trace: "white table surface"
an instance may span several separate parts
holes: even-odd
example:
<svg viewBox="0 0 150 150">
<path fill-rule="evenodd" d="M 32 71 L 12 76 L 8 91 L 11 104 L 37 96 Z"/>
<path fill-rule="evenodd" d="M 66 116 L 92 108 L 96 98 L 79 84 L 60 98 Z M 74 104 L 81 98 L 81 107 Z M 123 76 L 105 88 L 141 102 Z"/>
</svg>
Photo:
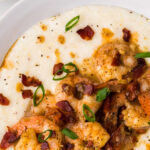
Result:
<svg viewBox="0 0 150 150">
<path fill-rule="evenodd" d="M 0 0 L 0 16 L 6 11 L 15 3 L 19 0 Z"/>
</svg>

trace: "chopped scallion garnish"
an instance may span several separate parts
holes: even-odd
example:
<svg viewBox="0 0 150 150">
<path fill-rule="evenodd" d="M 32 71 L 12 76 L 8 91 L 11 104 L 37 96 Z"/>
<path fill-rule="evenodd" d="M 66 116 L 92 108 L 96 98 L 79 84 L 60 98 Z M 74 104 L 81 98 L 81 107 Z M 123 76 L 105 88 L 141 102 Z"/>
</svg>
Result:
<svg viewBox="0 0 150 150">
<path fill-rule="evenodd" d="M 80 17 L 81 16 L 77 16 L 73 18 L 66 24 L 65 29 L 66 32 L 73 28 L 79 21 Z"/>
<path fill-rule="evenodd" d="M 48 140 L 52 135 L 52 132 L 54 131 L 47 129 L 49 130 L 47 130 L 43 132 L 38 135 L 38 141 L 42 143 Z M 47 132 L 49 132 L 48 136 L 47 137 L 43 139 L 44 134 L 43 136 L 43 134 Z"/>
<path fill-rule="evenodd" d="M 96 118 L 95 120 L 95 115 L 88 105 L 84 104 L 83 105 L 83 113 L 87 121 L 91 122 L 95 122 Z M 92 115 L 90 116 L 85 112 L 87 111 Z"/>
<path fill-rule="evenodd" d="M 96 97 L 96 101 L 100 102 L 106 99 L 106 98 L 110 93 L 110 92 L 109 88 L 105 87 L 107 88 L 104 88 L 98 91 Z"/>
<path fill-rule="evenodd" d="M 150 57 L 150 52 L 143 52 L 141 53 L 137 53 L 135 56 L 135 58 L 146 58 Z"/>
<path fill-rule="evenodd" d="M 35 91 L 35 92 L 33 96 L 33 102 L 34 106 L 38 106 L 43 100 L 45 96 L 45 90 L 43 85 L 40 85 Z M 37 103 L 37 93 L 39 90 L 40 88 L 42 91 L 42 97 Z"/>
<path fill-rule="evenodd" d="M 64 134 L 66 136 L 67 136 L 72 139 L 77 139 L 78 137 L 74 132 L 67 128 L 65 128 L 61 131 L 63 135 Z"/>
</svg>

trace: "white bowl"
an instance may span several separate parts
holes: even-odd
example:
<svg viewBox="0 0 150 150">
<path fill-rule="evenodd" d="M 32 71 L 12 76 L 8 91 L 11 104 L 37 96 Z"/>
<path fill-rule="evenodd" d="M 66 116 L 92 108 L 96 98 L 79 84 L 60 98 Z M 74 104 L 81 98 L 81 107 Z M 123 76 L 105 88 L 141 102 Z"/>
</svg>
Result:
<svg viewBox="0 0 150 150">
<path fill-rule="evenodd" d="M 150 9 L 149 11 L 150 1 L 148 0 L 97 0 L 21 0 L 17 3 L 2 16 L 0 20 L 0 63 L 7 51 L 10 47 L 25 31 L 26 30 L 31 26 L 37 22 L 45 18 L 56 15 L 60 13 L 71 9 L 77 7 L 85 5 L 95 4 L 110 5 L 126 8 L 144 15 L 150 18 Z"/>
</svg>

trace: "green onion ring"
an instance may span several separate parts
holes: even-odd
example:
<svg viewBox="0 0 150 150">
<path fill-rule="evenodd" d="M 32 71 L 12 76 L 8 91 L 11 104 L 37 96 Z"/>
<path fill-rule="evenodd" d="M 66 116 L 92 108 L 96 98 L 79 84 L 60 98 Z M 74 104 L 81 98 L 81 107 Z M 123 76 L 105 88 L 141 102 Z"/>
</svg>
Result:
<svg viewBox="0 0 150 150">
<path fill-rule="evenodd" d="M 56 81 L 62 80 L 68 76 L 68 73 L 64 72 L 66 73 L 65 76 L 61 77 L 56 78 L 58 77 L 56 77 L 58 72 L 62 72 L 64 70 L 60 69 L 62 70 L 58 70 L 55 75 L 54 74 L 53 80 Z"/>
<path fill-rule="evenodd" d="M 77 16 L 73 18 L 66 24 L 65 29 L 66 32 L 73 28 L 79 21 L 80 17 L 81 16 Z"/>
<path fill-rule="evenodd" d="M 54 131 L 47 129 L 49 130 L 46 130 L 38 135 L 38 140 L 41 144 L 42 143 L 48 140 L 48 137 L 49 139 L 52 135 L 52 132 Z M 47 132 L 49 132 L 49 135 L 44 139 L 42 139 L 43 134 Z"/>
<path fill-rule="evenodd" d="M 88 105 L 84 104 L 83 105 L 83 111 L 84 117 L 85 117 L 87 121 L 91 122 L 95 122 L 96 118 L 95 120 L 95 115 L 93 111 L 92 111 Z M 85 110 L 87 110 L 91 113 L 92 117 L 90 117 L 86 114 Z"/>
<path fill-rule="evenodd" d="M 33 102 L 34 106 L 38 106 L 43 100 L 45 96 L 45 90 L 43 85 L 41 84 L 35 91 L 34 95 L 33 96 Z M 42 90 L 42 94 L 43 94 L 41 99 L 37 104 L 36 99 L 37 93 L 40 88 Z"/>
<path fill-rule="evenodd" d="M 62 70 L 67 73 L 76 72 L 78 71 L 78 69 L 76 65 L 71 62 L 70 62 L 66 64 L 62 67 Z M 75 68 L 75 70 L 71 71 L 70 70 L 65 68 L 65 66 L 71 66 Z"/>
</svg>

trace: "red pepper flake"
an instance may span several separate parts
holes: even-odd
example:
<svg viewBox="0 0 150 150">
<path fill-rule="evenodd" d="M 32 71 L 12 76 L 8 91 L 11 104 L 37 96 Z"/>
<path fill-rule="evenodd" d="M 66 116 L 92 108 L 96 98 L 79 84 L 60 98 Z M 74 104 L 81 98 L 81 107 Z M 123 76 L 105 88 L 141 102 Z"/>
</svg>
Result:
<svg viewBox="0 0 150 150">
<path fill-rule="evenodd" d="M 92 40 L 92 39 L 94 35 L 95 34 L 93 30 L 90 26 L 86 26 L 85 28 L 81 29 L 80 28 L 77 32 L 80 36 L 82 39 L 87 40 Z"/>
<path fill-rule="evenodd" d="M 124 41 L 129 42 L 131 37 L 131 33 L 130 30 L 129 30 L 126 28 L 125 27 L 122 31 L 123 33 L 123 37 Z"/>
<path fill-rule="evenodd" d="M 63 71 L 59 71 L 60 70 L 62 69 L 63 65 L 65 65 L 63 63 L 59 63 L 54 65 L 54 68 L 53 68 L 53 75 L 56 75 L 57 74 L 57 75 L 61 75 L 63 73 Z M 59 72 L 58 71 L 59 71 Z"/>
<path fill-rule="evenodd" d="M 5 106 L 9 105 L 10 101 L 4 96 L 2 95 L 4 94 L 0 94 L 0 105 L 4 105 Z"/>
<path fill-rule="evenodd" d="M 6 135 L 4 135 L 0 145 L 1 148 L 4 149 L 8 148 L 12 143 L 16 142 L 16 141 L 18 138 L 16 133 L 14 132 L 9 131 L 4 134 Z"/>
<path fill-rule="evenodd" d="M 121 56 L 119 52 L 118 51 L 115 53 L 115 57 L 114 55 L 111 65 L 114 66 L 119 66 L 120 64 L 120 56 Z"/>
<path fill-rule="evenodd" d="M 33 92 L 30 90 L 22 90 L 22 96 L 24 99 L 29 98 L 33 98 Z"/>
<path fill-rule="evenodd" d="M 23 74 L 22 75 L 22 81 L 23 85 L 27 87 L 31 86 L 36 87 L 41 85 L 41 81 L 40 81 L 34 77 L 30 77 Z"/>
</svg>

